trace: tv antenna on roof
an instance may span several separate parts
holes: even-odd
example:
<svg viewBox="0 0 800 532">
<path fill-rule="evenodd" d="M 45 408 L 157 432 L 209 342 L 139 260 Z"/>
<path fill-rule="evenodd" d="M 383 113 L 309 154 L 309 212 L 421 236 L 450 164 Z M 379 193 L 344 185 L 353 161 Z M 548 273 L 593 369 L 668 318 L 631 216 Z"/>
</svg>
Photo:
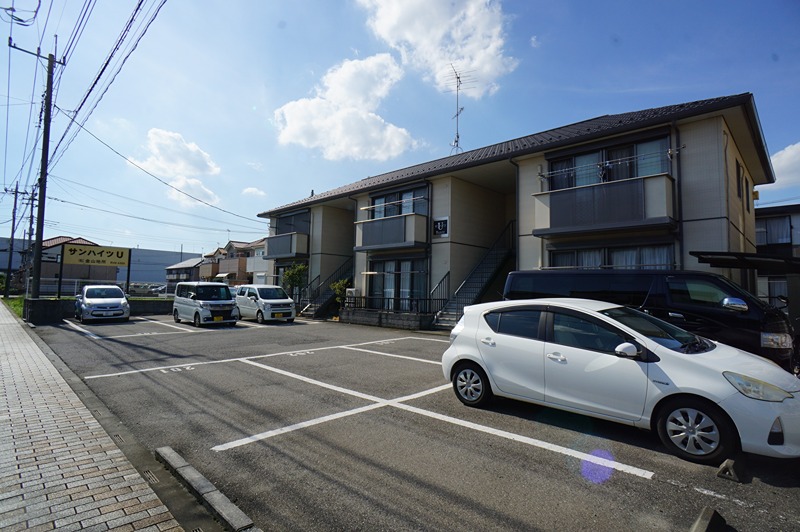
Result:
<svg viewBox="0 0 800 532">
<path fill-rule="evenodd" d="M 473 80 L 469 76 L 469 72 L 466 73 L 458 71 L 452 63 L 451 68 L 453 72 L 451 83 L 455 83 L 456 101 L 456 113 L 452 118 L 456 120 L 456 131 L 454 140 L 450 147 L 452 147 L 451 154 L 463 152 L 463 150 L 460 145 L 459 118 L 465 107 L 460 106 L 460 93 L 465 82 L 468 86 L 463 88 L 471 88 L 475 85 L 472 85 Z"/>
</svg>

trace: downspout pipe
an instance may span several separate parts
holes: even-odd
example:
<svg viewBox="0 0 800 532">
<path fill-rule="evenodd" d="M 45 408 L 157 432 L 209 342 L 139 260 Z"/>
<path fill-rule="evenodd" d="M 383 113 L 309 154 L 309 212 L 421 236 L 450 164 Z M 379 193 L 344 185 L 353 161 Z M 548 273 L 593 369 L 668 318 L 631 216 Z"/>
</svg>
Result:
<svg viewBox="0 0 800 532">
<path fill-rule="evenodd" d="M 675 150 L 676 156 L 676 178 L 677 188 L 676 192 L 677 198 L 677 208 L 679 221 L 678 236 L 678 253 L 677 270 L 684 270 L 684 224 L 683 207 L 682 184 L 681 142 L 680 131 L 677 124 L 673 119 L 672 126 L 675 133 L 675 138 L 676 146 Z"/>
</svg>

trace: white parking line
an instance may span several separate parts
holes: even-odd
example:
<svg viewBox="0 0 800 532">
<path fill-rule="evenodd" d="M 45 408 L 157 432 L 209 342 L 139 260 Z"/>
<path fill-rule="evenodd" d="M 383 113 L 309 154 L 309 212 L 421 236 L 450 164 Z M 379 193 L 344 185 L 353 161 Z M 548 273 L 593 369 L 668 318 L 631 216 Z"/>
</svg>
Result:
<svg viewBox="0 0 800 532">
<path fill-rule="evenodd" d="M 212 451 L 224 451 L 290 432 L 383 407 L 390 406 L 469 429 L 481 432 L 575 458 L 579 460 L 651 480 L 655 473 L 649 471 L 583 452 L 486 426 L 403 404 L 406 401 L 448 389 L 451 385 L 444 385 L 407 396 L 391 400 L 387 400 L 352 390 L 333 385 L 249 360 L 241 361 L 260 368 L 310 384 L 374 402 L 374 404 L 317 418 L 281 428 L 246 437 L 224 444 L 212 447 Z"/>
</svg>

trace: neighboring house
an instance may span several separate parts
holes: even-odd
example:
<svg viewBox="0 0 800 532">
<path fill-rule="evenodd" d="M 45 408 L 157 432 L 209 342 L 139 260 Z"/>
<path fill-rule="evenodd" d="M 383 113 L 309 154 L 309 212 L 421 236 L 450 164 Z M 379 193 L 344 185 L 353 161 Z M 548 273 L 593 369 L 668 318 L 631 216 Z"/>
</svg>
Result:
<svg viewBox="0 0 800 532">
<path fill-rule="evenodd" d="M 258 278 L 262 280 L 266 278 L 267 268 L 266 262 L 263 258 L 265 237 L 253 242 L 229 241 L 224 248 L 218 248 L 214 252 L 204 255 L 205 260 L 200 269 L 200 279 L 208 281 L 221 281 L 233 285 L 244 284 L 252 282 Z"/>
<path fill-rule="evenodd" d="M 225 252 L 224 248 L 218 248 L 212 252 L 203 255 L 203 261 L 199 268 L 199 272 L 200 280 L 205 281 L 214 281 L 219 271 L 219 261 L 225 257 Z"/>
<path fill-rule="evenodd" d="M 167 287 L 166 294 L 174 294 L 175 286 L 178 282 L 191 281 L 200 281 L 200 265 L 206 260 L 202 257 L 195 257 L 172 265 L 165 268 L 166 272 Z"/>
<path fill-rule="evenodd" d="M 246 273 L 252 283 L 259 284 L 276 284 L 278 278 L 273 273 L 273 263 L 266 260 L 266 236 L 248 244 L 247 247 L 249 253 L 246 260 Z"/>
<path fill-rule="evenodd" d="M 695 251 L 756 252 L 753 187 L 775 181 L 752 94 L 747 93 L 595 118 L 357 181 L 259 214 L 271 222 L 265 252 L 277 275 L 297 262 L 309 265 L 306 311 L 321 314 L 330 301 L 330 283 L 349 278 L 352 288 L 343 317 L 351 321 L 409 327 L 424 326 L 435 318 L 441 327 L 451 326 L 466 304 L 499 298 L 504 273 L 512 269 L 630 267 L 714 270 L 755 292 L 756 276 L 735 268 L 711 268 L 689 253 Z"/>
</svg>

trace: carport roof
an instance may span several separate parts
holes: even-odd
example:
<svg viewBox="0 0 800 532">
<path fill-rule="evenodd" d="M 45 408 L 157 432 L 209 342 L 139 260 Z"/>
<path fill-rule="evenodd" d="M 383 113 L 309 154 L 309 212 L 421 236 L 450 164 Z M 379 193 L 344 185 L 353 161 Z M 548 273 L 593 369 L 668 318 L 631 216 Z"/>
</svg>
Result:
<svg viewBox="0 0 800 532">
<path fill-rule="evenodd" d="M 708 264 L 713 267 L 726 268 L 755 269 L 762 274 L 784 275 L 794 273 L 800 273 L 800 258 L 787 256 L 751 253 L 690 251 L 690 255 L 697 257 L 700 263 Z"/>
<path fill-rule="evenodd" d="M 316 204 L 390 186 L 444 174 L 477 166 L 510 159 L 636 130 L 670 123 L 675 121 L 742 106 L 762 165 L 766 171 L 765 182 L 773 183 L 775 179 L 757 113 L 752 93 L 751 92 L 643 110 L 599 117 L 507 141 L 364 179 L 332 190 L 313 195 L 286 205 L 258 214 L 261 218 L 273 217 Z"/>
</svg>

